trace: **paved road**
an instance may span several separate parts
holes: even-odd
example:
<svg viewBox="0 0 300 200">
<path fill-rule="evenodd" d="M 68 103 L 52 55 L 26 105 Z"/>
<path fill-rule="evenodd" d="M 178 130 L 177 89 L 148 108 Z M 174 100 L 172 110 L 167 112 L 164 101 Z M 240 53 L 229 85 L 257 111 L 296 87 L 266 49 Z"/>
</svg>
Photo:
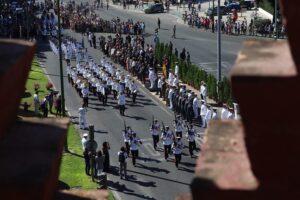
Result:
<svg viewBox="0 0 300 200">
<path fill-rule="evenodd" d="M 166 125 L 172 126 L 173 113 L 169 110 L 159 101 L 155 98 L 144 88 L 140 88 L 140 92 L 137 98 L 137 104 L 132 105 L 129 99 L 125 117 L 121 117 L 118 110 L 115 107 L 117 103 L 110 98 L 108 101 L 108 106 L 103 107 L 96 97 L 90 96 L 91 100 L 87 115 L 88 123 L 95 124 L 95 139 L 99 145 L 104 141 L 108 141 L 111 145 L 111 164 L 113 169 L 112 174 L 108 175 L 110 188 L 118 199 L 167 199 L 165 200 L 174 199 L 176 195 L 183 194 L 190 191 L 189 186 L 193 176 L 196 158 L 190 158 L 188 155 L 188 147 L 185 146 L 183 159 L 180 169 L 176 169 L 174 163 L 164 161 L 162 147 L 160 151 L 154 151 L 152 147 L 152 139 L 148 130 L 153 116 L 160 121 L 164 121 Z M 121 133 L 124 126 L 123 121 L 125 120 L 126 124 L 132 126 L 144 143 L 140 147 L 140 154 L 141 158 L 137 162 L 137 166 L 133 167 L 130 160 L 128 160 L 128 174 L 131 178 L 127 181 L 121 180 L 117 175 L 118 160 L 116 153 L 123 144 Z M 38 57 L 45 68 L 50 78 L 54 83 L 58 90 L 60 90 L 59 83 L 59 69 L 58 58 L 50 49 L 48 43 L 40 44 Z M 71 114 L 75 123 L 78 121 L 77 115 L 77 111 L 82 101 L 73 89 L 68 83 L 65 77 L 65 91 L 66 105 L 68 110 Z M 102 57 L 100 50 L 89 49 L 90 54 L 99 64 L 99 58 Z M 70 32 L 69 34 L 78 39 L 82 36 Z M 203 130 L 198 129 L 199 133 L 203 133 Z M 198 146 L 199 148 L 200 138 L 198 138 Z"/>
<path fill-rule="evenodd" d="M 161 42 L 167 42 L 171 41 L 178 50 L 179 54 L 183 47 L 190 52 L 192 62 L 202 66 L 207 71 L 216 75 L 217 63 L 217 35 L 210 32 L 210 30 L 206 31 L 194 28 L 191 28 L 181 22 L 183 21 L 177 18 L 179 17 L 166 13 L 152 14 L 144 14 L 141 10 L 137 9 L 135 10 L 131 4 L 130 10 L 125 10 L 117 5 L 110 4 L 109 10 L 99 8 L 101 9 L 95 11 L 101 16 L 99 17 L 110 20 L 118 16 L 122 20 L 132 19 L 135 21 L 144 21 L 146 25 L 146 36 L 145 34 L 146 43 L 153 43 L 154 35 L 154 31 L 157 26 L 157 18 L 161 18 L 161 28 L 159 31 L 159 37 Z M 223 75 L 228 75 L 229 71 L 234 64 L 237 54 L 241 47 L 242 42 L 246 39 L 242 36 L 234 36 L 222 35 L 222 71 Z M 173 24 L 176 24 L 177 29 L 176 33 L 177 39 L 171 39 Z"/>
<path fill-rule="evenodd" d="M 155 98 L 144 88 L 140 88 L 140 92 L 135 106 L 129 100 L 125 117 L 121 117 L 115 107 L 117 103 L 110 98 L 108 105 L 104 107 L 95 97 L 91 97 L 91 102 L 88 111 L 88 123 L 95 124 L 95 138 L 99 145 L 104 141 L 108 141 L 111 145 L 111 156 L 112 174 L 109 174 L 109 184 L 117 199 L 152 199 L 165 200 L 174 199 L 176 195 L 186 193 L 190 191 L 189 186 L 192 180 L 196 159 L 188 157 L 188 149 L 186 145 L 181 167 L 177 170 L 173 162 L 164 161 L 162 151 L 153 151 L 152 146 L 152 140 L 148 130 L 153 116 L 160 121 L 164 121 L 166 125 L 172 126 L 173 113 L 169 110 L 159 101 Z M 171 39 L 171 28 L 177 21 L 176 17 L 166 14 L 160 14 L 146 15 L 139 12 L 129 12 L 111 6 L 108 11 L 104 10 L 100 10 L 100 16 L 107 19 L 118 16 L 123 20 L 130 18 L 137 20 L 142 20 L 146 22 L 146 43 L 153 41 L 152 31 L 156 26 L 156 19 L 160 16 L 162 23 L 162 28 L 159 33 L 161 41 L 172 41 L 175 47 L 179 49 L 185 47 L 191 54 L 191 60 L 196 63 L 205 63 L 204 67 L 209 71 L 214 72 L 216 56 L 216 35 L 195 29 L 191 29 L 186 26 L 181 24 L 177 24 L 177 35 L 178 39 Z M 130 177 L 129 181 L 120 180 L 117 174 L 117 157 L 116 153 L 123 144 L 121 133 L 124 119 L 126 124 L 132 126 L 144 143 L 140 147 L 140 154 L 141 158 L 137 162 L 137 166 L 133 167 L 130 160 L 128 160 L 128 174 Z M 57 89 L 60 90 L 59 83 L 59 68 L 58 57 L 52 53 L 47 43 L 39 44 L 39 51 L 37 55 Z M 224 36 L 223 47 L 224 51 L 223 62 L 223 69 L 227 74 L 234 61 L 243 39 L 242 37 L 230 37 Z M 65 95 L 67 108 L 73 117 L 74 122 L 78 122 L 77 115 L 77 111 L 82 101 L 78 96 L 73 88 L 67 82 L 65 77 Z M 98 63 L 102 55 L 99 50 L 88 48 L 91 55 Z M 65 32 L 81 41 L 81 35 L 66 31 Z M 203 129 L 197 128 L 199 133 L 203 133 Z M 88 44 L 85 36 L 85 44 Z M 198 147 L 200 141 L 198 138 Z"/>
</svg>

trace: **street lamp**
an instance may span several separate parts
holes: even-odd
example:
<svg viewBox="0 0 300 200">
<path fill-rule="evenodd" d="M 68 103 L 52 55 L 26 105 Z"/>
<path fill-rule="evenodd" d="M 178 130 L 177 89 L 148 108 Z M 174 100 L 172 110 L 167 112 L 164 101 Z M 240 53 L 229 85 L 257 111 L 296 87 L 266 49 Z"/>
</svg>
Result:
<svg viewBox="0 0 300 200">
<path fill-rule="evenodd" d="M 60 75 L 61 93 L 61 108 L 63 116 L 65 116 L 65 101 L 64 88 L 63 71 L 62 55 L 61 40 L 61 28 L 60 11 L 60 0 L 57 0 L 57 7 L 58 25 L 58 43 L 59 57 Z M 68 148 L 67 137 L 65 143 L 64 148 L 65 152 L 68 152 Z"/>
<path fill-rule="evenodd" d="M 212 33 L 214 33 L 215 26 L 214 21 L 214 10 L 215 10 L 214 6 L 215 8 L 214 4 L 214 0 L 212 2 L 212 18 L 211 16 L 212 22 Z"/>
<path fill-rule="evenodd" d="M 275 6 L 274 10 L 275 8 L 275 13 L 274 18 L 275 16 L 275 38 L 277 41 L 278 37 L 278 20 L 277 22 L 278 15 L 277 17 L 278 13 L 278 0 L 275 0 Z"/>
<path fill-rule="evenodd" d="M 217 76 L 218 83 L 222 82 L 221 81 L 221 15 L 220 4 L 220 0 L 218 0 L 217 13 L 218 17 L 217 30 L 218 31 L 217 36 L 217 49 L 218 47 L 217 54 L 217 63 L 218 67 Z"/>
</svg>

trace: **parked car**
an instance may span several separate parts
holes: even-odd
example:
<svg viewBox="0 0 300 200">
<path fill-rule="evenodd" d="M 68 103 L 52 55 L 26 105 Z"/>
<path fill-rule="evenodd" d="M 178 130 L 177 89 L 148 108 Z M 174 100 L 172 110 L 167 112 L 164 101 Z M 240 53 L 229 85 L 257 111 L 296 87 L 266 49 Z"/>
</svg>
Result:
<svg viewBox="0 0 300 200">
<path fill-rule="evenodd" d="M 251 10 L 254 6 L 254 0 L 244 0 L 241 5 L 242 8 L 247 8 L 247 10 Z"/>
<path fill-rule="evenodd" d="M 211 16 L 213 14 L 215 16 L 217 16 L 217 7 L 213 8 L 215 9 L 210 8 L 205 11 L 205 13 L 207 16 Z M 228 12 L 227 11 L 226 7 L 224 6 L 220 6 L 221 15 L 227 15 Z"/>
<path fill-rule="evenodd" d="M 148 14 L 149 13 L 162 13 L 164 12 L 164 8 L 163 4 L 159 3 L 155 4 L 150 4 L 146 9 L 145 7 L 144 12 Z"/>
<path fill-rule="evenodd" d="M 229 3 L 225 6 L 227 11 L 228 12 L 232 12 L 230 11 L 235 10 L 239 12 L 241 10 L 241 6 L 239 2 L 235 2 L 233 3 Z"/>
</svg>

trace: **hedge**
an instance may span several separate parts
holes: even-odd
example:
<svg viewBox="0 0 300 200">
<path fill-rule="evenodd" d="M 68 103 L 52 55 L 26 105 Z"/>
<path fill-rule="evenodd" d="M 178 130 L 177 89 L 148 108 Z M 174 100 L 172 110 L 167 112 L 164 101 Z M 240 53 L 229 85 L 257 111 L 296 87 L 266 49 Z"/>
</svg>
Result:
<svg viewBox="0 0 300 200">
<path fill-rule="evenodd" d="M 207 84 L 207 88 L 208 96 L 212 99 L 218 103 L 228 103 L 231 107 L 233 102 L 232 97 L 232 92 L 230 82 L 227 77 L 223 77 L 222 81 L 218 83 L 216 77 L 208 73 L 201 68 L 194 64 L 181 59 L 175 56 L 170 50 L 168 44 L 158 43 L 155 47 L 155 51 L 154 55 L 161 64 L 164 56 L 167 55 L 169 59 L 171 69 L 174 70 L 176 62 L 179 62 L 179 72 L 180 80 L 198 90 L 199 90 L 200 86 L 202 80 Z"/>
</svg>

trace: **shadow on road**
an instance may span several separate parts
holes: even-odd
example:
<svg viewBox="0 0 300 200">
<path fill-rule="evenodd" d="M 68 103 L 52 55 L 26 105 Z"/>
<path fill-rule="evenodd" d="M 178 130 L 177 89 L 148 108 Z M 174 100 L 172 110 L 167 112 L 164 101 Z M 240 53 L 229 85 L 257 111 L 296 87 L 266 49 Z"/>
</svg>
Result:
<svg viewBox="0 0 300 200">
<path fill-rule="evenodd" d="M 185 171 L 190 173 L 194 173 L 196 171 L 183 167 L 182 168 L 180 165 L 178 169 L 182 171 Z"/>
<path fill-rule="evenodd" d="M 136 167 L 149 170 L 149 171 L 154 172 L 163 172 L 167 174 L 168 174 L 171 172 L 168 170 L 155 167 L 151 167 L 138 163 L 137 163 Z"/>
<path fill-rule="evenodd" d="M 106 131 L 94 130 L 95 133 L 108 134 L 108 132 Z"/>
<path fill-rule="evenodd" d="M 156 159 L 144 157 L 140 157 L 137 159 L 142 160 L 145 162 L 152 162 L 161 163 L 161 161 Z"/>
<path fill-rule="evenodd" d="M 154 178 L 160 179 L 163 180 L 172 182 L 180 184 L 189 186 L 190 184 L 191 183 L 187 183 L 179 181 L 166 178 L 165 178 L 158 176 L 151 175 L 147 173 L 143 173 L 135 171 L 129 170 L 127 170 L 128 172 L 142 175 L 147 176 Z"/>
<path fill-rule="evenodd" d="M 124 115 L 124 117 L 132 118 L 136 120 L 147 120 L 143 117 L 137 116 L 134 116 Z"/>
<path fill-rule="evenodd" d="M 127 195 L 130 195 L 138 197 L 142 199 L 149 200 L 156 200 L 155 198 L 143 195 L 144 194 L 139 194 L 135 193 L 135 191 L 130 189 L 125 186 L 125 184 L 121 184 L 120 182 L 107 181 L 108 186 L 110 190 L 115 191 L 121 192 Z M 128 181 L 130 181 L 129 179 Z"/>
<path fill-rule="evenodd" d="M 144 187 L 156 187 L 156 183 L 152 181 L 146 182 L 141 181 L 136 179 L 137 178 L 133 175 L 129 175 L 127 181 L 132 182 Z"/>
</svg>

